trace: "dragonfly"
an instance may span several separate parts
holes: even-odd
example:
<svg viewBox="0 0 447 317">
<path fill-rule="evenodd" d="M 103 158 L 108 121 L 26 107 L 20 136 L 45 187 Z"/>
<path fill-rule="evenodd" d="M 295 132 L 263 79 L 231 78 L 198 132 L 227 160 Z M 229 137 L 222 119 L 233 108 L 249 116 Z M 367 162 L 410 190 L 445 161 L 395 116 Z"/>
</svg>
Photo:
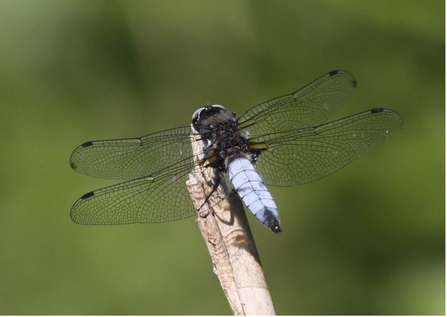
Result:
<svg viewBox="0 0 447 317">
<path fill-rule="evenodd" d="M 397 112 L 384 108 L 375 108 L 333 121 L 327 122 L 346 102 L 353 94 L 357 85 L 356 79 L 347 71 L 335 70 L 324 75 L 293 93 L 278 97 L 254 106 L 239 117 L 219 105 L 206 105 L 193 113 L 191 126 L 178 127 L 136 138 L 89 141 L 82 144 L 74 150 L 70 158 L 70 167 L 80 173 L 95 177 L 124 180 L 117 184 L 86 193 L 76 201 L 71 209 L 70 216 L 75 223 L 87 225 L 113 225 L 139 223 L 160 223 L 178 220 L 197 215 L 198 210 L 192 204 L 186 181 L 197 165 L 212 171 L 210 182 L 214 187 L 224 182 L 236 192 L 247 207 L 259 221 L 276 233 L 282 231 L 276 204 L 266 186 L 295 186 L 315 181 L 329 175 L 368 153 L 395 135 L 403 127 L 403 119 Z M 193 153 L 191 142 L 202 142 L 203 152 Z"/>
</svg>

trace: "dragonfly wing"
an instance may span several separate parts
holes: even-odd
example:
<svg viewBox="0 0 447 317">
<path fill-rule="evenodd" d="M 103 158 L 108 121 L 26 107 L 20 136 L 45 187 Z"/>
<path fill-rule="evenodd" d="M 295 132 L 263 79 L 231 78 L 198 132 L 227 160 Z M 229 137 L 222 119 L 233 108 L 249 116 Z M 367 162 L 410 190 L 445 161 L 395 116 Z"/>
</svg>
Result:
<svg viewBox="0 0 447 317">
<path fill-rule="evenodd" d="M 80 173 L 96 177 L 119 179 L 131 179 L 141 177 L 163 169 L 185 159 L 193 160 L 190 137 L 191 131 L 191 127 L 180 127 L 155 133 L 139 138 L 122 139 L 98 141 L 90 141 L 83 144 L 74 150 L 70 158 L 70 166 Z"/>
<path fill-rule="evenodd" d="M 342 107 L 355 91 L 356 85 L 356 80 L 350 73 L 343 71 L 333 71 L 324 75 L 306 86 L 291 94 L 285 95 L 260 104 L 252 108 L 242 115 L 238 120 L 241 126 L 248 132 L 249 136 L 300 128 L 315 126 L 324 122 Z"/>
<path fill-rule="evenodd" d="M 91 192 L 84 195 L 76 201 L 71 210 L 71 218 L 75 223 L 95 225 L 130 224 L 133 223 L 157 223 L 177 220 L 192 216 L 197 214 L 193 206 L 185 183 L 192 168 L 192 164 L 186 163 L 174 168 L 169 168 L 147 176 L 124 182 Z"/>
<path fill-rule="evenodd" d="M 256 164 L 256 168 L 266 184 L 277 186 L 293 186 L 311 182 L 326 176 L 338 170 L 369 152 L 392 137 L 402 128 L 403 120 L 399 114 L 391 110 L 378 108 L 363 112 L 341 119 L 314 127 L 292 130 L 266 135 L 256 138 L 250 139 L 250 142 L 258 143 L 266 147 L 259 156 Z"/>
</svg>

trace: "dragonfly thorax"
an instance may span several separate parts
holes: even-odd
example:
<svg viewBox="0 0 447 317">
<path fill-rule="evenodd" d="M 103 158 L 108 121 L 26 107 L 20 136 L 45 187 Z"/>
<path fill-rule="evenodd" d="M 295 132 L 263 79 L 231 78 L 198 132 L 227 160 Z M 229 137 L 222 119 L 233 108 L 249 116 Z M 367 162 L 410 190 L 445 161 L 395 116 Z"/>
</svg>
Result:
<svg viewBox="0 0 447 317">
<path fill-rule="evenodd" d="M 206 160 L 211 166 L 216 167 L 222 170 L 226 170 L 230 162 L 235 158 L 243 156 L 248 158 L 250 161 L 254 161 L 254 157 L 250 152 L 247 134 L 242 130 L 235 117 L 235 114 L 228 111 L 223 107 L 219 105 L 212 105 L 200 109 L 195 112 L 193 116 L 193 125 L 197 132 L 201 134 L 206 145 L 204 152 Z"/>
</svg>

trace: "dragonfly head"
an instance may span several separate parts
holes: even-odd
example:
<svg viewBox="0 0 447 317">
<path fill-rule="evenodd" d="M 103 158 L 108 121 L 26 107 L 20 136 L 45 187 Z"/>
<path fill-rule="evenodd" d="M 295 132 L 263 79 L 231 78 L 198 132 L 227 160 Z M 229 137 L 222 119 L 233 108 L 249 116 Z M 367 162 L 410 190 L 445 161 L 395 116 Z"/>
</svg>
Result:
<svg viewBox="0 0 447 317">
<path fill-rule="evenodd" d="M 222 120 L 226 120 L 233 115 L 225 109 L 222 105 L 207 105 L 195 111 L 192 117 L 192 122 L 193 126 L 198 127 L 205 127 L 209 126 L 215 122 Z"/>
</svg>

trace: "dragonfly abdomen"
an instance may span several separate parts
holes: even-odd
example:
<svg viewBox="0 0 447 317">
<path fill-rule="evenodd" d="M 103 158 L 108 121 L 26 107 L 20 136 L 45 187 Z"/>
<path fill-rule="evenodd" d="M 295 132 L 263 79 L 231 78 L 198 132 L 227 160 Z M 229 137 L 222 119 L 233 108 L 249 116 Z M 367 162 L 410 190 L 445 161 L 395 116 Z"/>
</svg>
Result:
<svg viewBox="0 0 447 317">
<path fill-rule="evenodd" d="M 271 195 L 249 159 L 245 157 L 239 157 L 234 159 L 229 163 L 227 168 L 230 179 L 233 185 L 246 206 L 253 214 L 256 218 L 273 231 L 277 233 L 282 231 L 279 225 L 279 216 L 277 207 Z"/>
</svg>

